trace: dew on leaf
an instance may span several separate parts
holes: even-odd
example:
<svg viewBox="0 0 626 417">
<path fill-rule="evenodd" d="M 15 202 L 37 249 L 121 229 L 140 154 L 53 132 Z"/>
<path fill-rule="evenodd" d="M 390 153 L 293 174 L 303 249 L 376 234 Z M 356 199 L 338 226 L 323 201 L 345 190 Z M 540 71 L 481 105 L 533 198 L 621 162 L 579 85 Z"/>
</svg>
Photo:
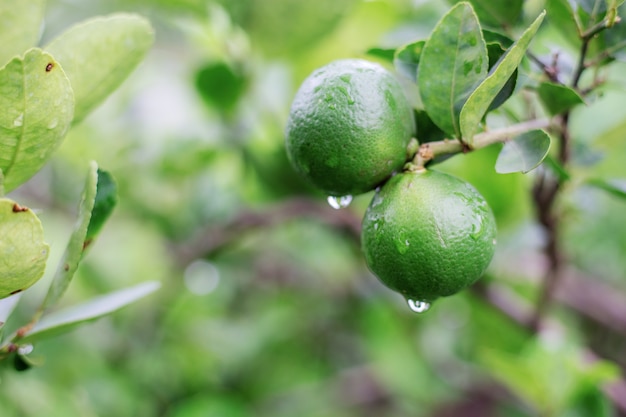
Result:
<svg viewBox="0 0 626 417">
<path fill-rule="evenodd" d="M 16 127 L 20 127 L 23 125 L 24 113 L 20 113 L 20 114 L 15 120 L 14 118 L 13 125 Z"/>
</svg>

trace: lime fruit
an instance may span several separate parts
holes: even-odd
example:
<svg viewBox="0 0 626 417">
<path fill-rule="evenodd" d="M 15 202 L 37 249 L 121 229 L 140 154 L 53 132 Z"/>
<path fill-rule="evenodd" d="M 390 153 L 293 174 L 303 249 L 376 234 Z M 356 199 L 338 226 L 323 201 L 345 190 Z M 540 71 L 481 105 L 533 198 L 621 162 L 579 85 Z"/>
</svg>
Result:
<svg viewBox="0 0 626 417">
<path fill-rule="evenodd" d="M 429 303 L 439 297 L 452 295 L 479 279 L 491 261 L 495 249 L 496 225 L 492 211 L 484 199 L 470 184 L 450 175 L 430 170 L 408 171 L 394 176 L 375 194 L 364 216 L 362 232 L 362 248 L 369 268 L 386 286 L 402 294 L 410 303 L 421 302 Z"/>
<path fill-rule="evenodd" d="M 389 177 L 393 172 L 401 169 L 407 158 L 406 148 L 414 133 L 415 127 L 412 108 L 408 102 L 397 79 L 380 65 L 360 59 L 346 59 L 333 62 L 313 72 L 303 83 L 296 94 L 291 108 L 286 130 L 286 147 L 289 158 L 295 169 L 315 186 L 331 196 L 342 196 L 370 191 Z"/>
</svg>

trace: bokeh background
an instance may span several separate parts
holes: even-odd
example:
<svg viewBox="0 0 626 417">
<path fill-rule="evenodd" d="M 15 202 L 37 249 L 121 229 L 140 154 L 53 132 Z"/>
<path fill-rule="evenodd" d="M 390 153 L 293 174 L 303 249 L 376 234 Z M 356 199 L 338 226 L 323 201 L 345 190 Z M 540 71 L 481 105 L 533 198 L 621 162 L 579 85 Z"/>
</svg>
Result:
<svg viewBox="0 0 626 417">
<path fill-rule="evenodd" d="M 50 265 L 54 266 L 69 238 L 88 161 L 93 159 L 117 178 L 120 204 L 80 269 L 62 303 L 66 305 L 147 280 L 160 280 L 163 289 L 119 312 L 66 335 L 37 344 L 30 356 L 43 364 L 22 373 L 6 369 L 0 373 L 0 415 L 4 417 L 139 416 L 187 417 L 292 416 L 306 417 L 383 416 L 617 416 L 620 411 L 605 394 L 626 363 L 625 316 L 593 317 L 595 290 L 575 300 L 566 294 L 551 311 L 557 324 L 536 337 L 485 299 L 491 289 L 504 299 L 532 305 L 543 273 L 542 232 L 535 222 L 530 193 L 533 174 L 497 175 L 493 169 L 498 147 L 451 158 L 437 167 L 469 180 L 483 193 L 496 213 L 499 229 L 498 248 L 493 264 L 477 289 L 438 301 L 428 313 L 416 315 L 401 297 L 384 288 L 366 268 L 359 247 L 359 222 L 372 194 L 357 196 L 348 209 L 334 210 L 292 171 L 284 153 L 283 132 L 291 100 L 299 84 L 314 69 L 336 58 L 365 57 L 370 47 L 392 48 L 426 37 L 449 6 L 446 2 L 419 0 L 91 0 L 49 0 L 42 44 L 74 23 L 92 16 L 124 11 L 136 12 L 148 17 L 156 28 L 156 43 L 149 56 L 113 96 L 71 132 L 49 165 L 12 195 L 39 211 L 52 252 Z M 610 290 L 618 305 L 626 291 L 626 222 L 624 201 L 573 181 L 563 193 L 563 232 L 568 261 L 580 276 Z M 624 178 L 626 153 L 626 65 L 615 61 L 605 72 L 611 83 L 571 118 L 576 141 L 576 174 Z M 575 62 L 574 48 L 550 27 L 549 18 L 531 49 L 541 57 L 560 49 L 563 63 Z M 53 266 L 42 281 L 23 297 L 13 327 L 30 316 L 46 290 Z M 544 2 L 526 1 L 526 23 L 531 21 Z M 527 98 L 522 93 L 507 106 L 518 110 Z M 505 123 L 504 112 L 493 116 L 493 124 Z"/>
</svg>

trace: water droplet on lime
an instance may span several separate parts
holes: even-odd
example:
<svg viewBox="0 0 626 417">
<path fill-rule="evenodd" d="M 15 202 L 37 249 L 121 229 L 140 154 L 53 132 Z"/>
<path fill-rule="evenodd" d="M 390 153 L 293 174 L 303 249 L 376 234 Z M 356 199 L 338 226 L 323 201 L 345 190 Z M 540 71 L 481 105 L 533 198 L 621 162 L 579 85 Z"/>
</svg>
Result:
<svg viewBox="0 0 626 417">
<path fill-rule="evenodd" d="M 410 309 L 414 312 L 417 313 L 423 313 L 429 310 L 431 306 L 430 303 L 423 301 L 408 299 L 407 301 Z"/>
<path fill-rule="evenodd" d="M 335 209 L 340 209 L 348 207 L 352 201 L 353 198 L 352 195 L 347 195 L 345 196 L 338 197 L 334 196 L 331 196 L 327 197 L 327 201 L 330 206 Z"/>
</svg>

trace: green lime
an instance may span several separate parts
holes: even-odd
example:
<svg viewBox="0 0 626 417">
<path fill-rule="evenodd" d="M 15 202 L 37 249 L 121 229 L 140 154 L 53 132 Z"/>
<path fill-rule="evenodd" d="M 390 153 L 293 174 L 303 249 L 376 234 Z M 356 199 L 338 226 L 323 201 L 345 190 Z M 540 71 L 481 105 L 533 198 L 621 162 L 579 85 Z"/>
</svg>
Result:
<svg viewBox="0 0 626 417">
<path fill-rule="evenodd" d="M 494 253 L 496 240 L 496 224 L 492 211 L 484 199 L 470 184 L 450 175 L 430 170 L 418 172 L 408 171 L 393 177 L 375 194 L 364 216 L 362 232 L 362 248 L 369 268 L 388 287 L 404 295 L 413 307 L 420 302 L 429 303 L 439 297 L 452 295 L 479 279 L 489 264 Z"/>
<path fill-rule="evenodd" d="M 286 130 L 286 150 L 295 169 L 315 186 L 332 196 L 341 196 L 366 192 L 373 189 L 403 167 L 407 157 L 406 147 L 414 133 L 414 121 L 412 108 L 404 95 L 402 87 L 394 76 L 380 65 L 360 59 L 348 59 L 335 61 L 315 71 L 303 82 L 293 101 Z"/>
</svg>

